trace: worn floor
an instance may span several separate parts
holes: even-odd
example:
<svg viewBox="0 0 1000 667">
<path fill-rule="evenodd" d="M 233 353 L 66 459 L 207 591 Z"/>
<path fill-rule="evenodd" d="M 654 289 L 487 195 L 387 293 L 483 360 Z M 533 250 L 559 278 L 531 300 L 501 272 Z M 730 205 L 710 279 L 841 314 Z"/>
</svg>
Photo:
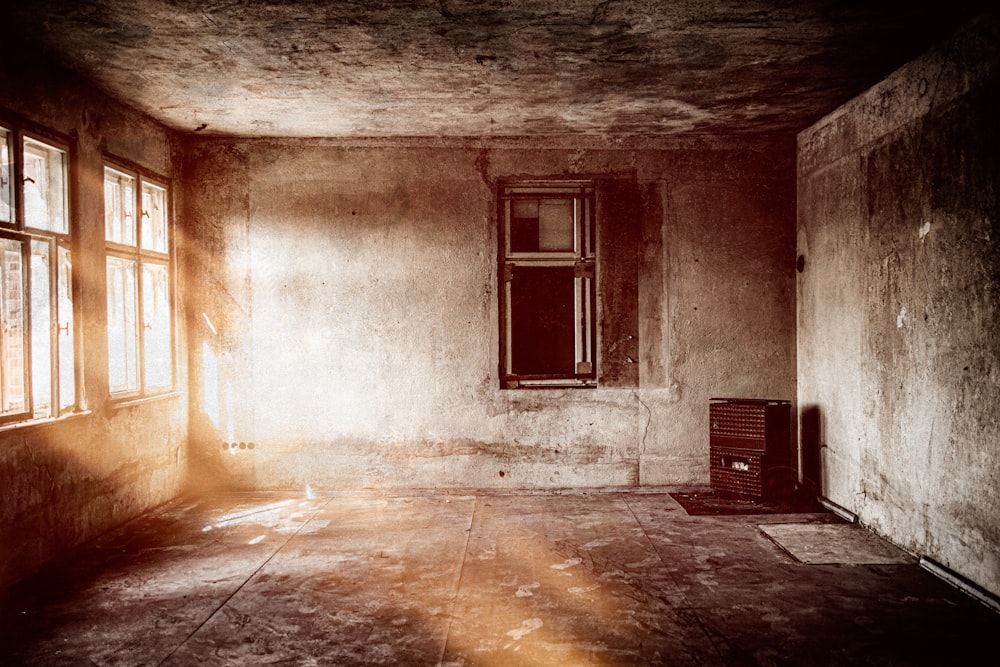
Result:
<svg viewBox="0 0 1000 667">
<path fill-rule="evenodd" d="M 98 540 L 10 592 L 5 601 L 0 665 L 81 665 L 946 665 L 1000 664 L 1000 616 L 921 569 L 914 559 L 829 513 L 691 516 L 666 492 L 466 495 L 421 492 L 395 496 L 359 495 L 320 498 L 239 495 L 177 500 Z"/>
</svg>

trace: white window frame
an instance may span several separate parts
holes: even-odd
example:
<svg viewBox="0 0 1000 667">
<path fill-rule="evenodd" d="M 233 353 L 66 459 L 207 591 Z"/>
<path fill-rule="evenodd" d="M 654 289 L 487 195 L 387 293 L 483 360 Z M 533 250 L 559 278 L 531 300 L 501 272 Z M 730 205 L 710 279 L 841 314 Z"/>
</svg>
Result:
<svg viewBox="0 0 1000 667">
<path fill-rule="evenodd" d="M 597 265 L 594 187 L 590 181 L 553 180 L 512 182 L 501 184 L 499 199 L 499 213 L 500 351 L 500 385 L 504 389 L 559 387 L 597 387 L 596 292 Z M 573 289 L 574 367 L 571 373 L 515 373 L 515 343 L 514 320 L 517 316 L 512 307 L 512 283 L 518 267 L 531 268 L 572 268 L 574 272 Z M 523 251 L 511 246 L 512 202 L 519 199 L 566 200 L 572 202 L 573 228 L 573 248 Z"/>
<path fill-rule="evenodd" d="M 129 400 L 171 393 L 176 389 L 176 317 L 175 308 L 172 200 L 169 180 L 133 166 L 119 159 L 107 158 L 104 163 L 102 183 L 105 212 L 105 285 L 107 290 L 108 390 L 112 400 Z M 115 347 L 116 339 L 112 329 L 117 317 L 109 267 L 116 263 L 122 265 L 132 264 L 133 269 L 129 284 L 123 285 L 127 290 L 120 305 L 132 308 L 134 333 L 129 331 L 126 320 L 121 341 L 125 351 L 123 360 L 126 383 L 115 386 L 115 365 L 119 360 Z M 147 267 L 163 267 L 167 321 L 165 327 L 167 339 L 164 359 L 153 356 L 151 333 L 154 329 L 147 311 L 150 290 L 145 279 Z M 113 176 L 132 180 L 130 237 L 123 240 L 110 238 L 108 224 L 109 207 L 107 182 Z M 143 222 L 151 213 L 144 208 L 144 194 L 148 188 L 160 191 L 162 195 L 164 231 L 162 250 L 148 247 Z M 151 383 L 151 369 L 157 366 L 170 377 L 165 381 Z M 134 359 L 129 367 L 128 345 L 134 345 Z M 126 340 L 130 332 L 133 340 Z"/>
<path fill-rule="evenodd" d="M 8 407 L 7 380 L 0 377 L 0 425 L 65 416 L 79 410 L 81 405 L 81 365 L 79 361 L 79 319 L 75 313 L 70 200 L 70 174 L 71 146 L 69 141 L 46 132 L 25 129 L 17 123 L 0 122 L 2 151 L 0 181 L 4 201 L 0 208 L 0 241 L 20 245 L 19 278 L 17 285 L 7 280 L 5 263 L 0 280 L 0 313 L 6 313 L 9 288 L 17 287 L 19 294 L 21 341 L 19 407 Z M 28 194 L 27 186 L 38 183 L 26 166 L 28 151 L 41 153 L 37 157 L 44 160 L 46 153 L 61 156 L 54 172 L 50 162 L 47 177 L 57 176 L 61 184 Z M 30 220 L 27 208 L 37 213 L 40 202 L 45 213 L 51 213 L 49 206 L 54 205 L 58 214 L 41 220 Z M 0 355 L 8 352 L 5 338 Z M 36 281 L 43 287 L 41 292 L 35 292 Z M 8 369 L 4 359 L 0 375 Z"/>
</svg>

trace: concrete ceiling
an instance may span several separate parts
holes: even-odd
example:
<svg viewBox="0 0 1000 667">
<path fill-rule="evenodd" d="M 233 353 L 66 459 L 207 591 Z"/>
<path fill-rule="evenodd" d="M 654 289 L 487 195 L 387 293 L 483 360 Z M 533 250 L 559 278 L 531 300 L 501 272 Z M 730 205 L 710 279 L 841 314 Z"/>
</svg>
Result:
<svg viewBox="0 0 1000 667">
<path fill-rule="evenodd" d="M 110 92 L 175 129 L 203 134 L 352 137 L 410 136 L 667 135 L 682 133 L 741 135 L 796 133 L 927 48 L 975 13 L 977 8 L 959 0 L 929 8 L 914 2 L 787 0 L 691 0 L 661 1 L 505 0 L 305 1 L 257 2 L 250 0 L 43 0 L 3 3 L 6 27 Z"/>
</svg>

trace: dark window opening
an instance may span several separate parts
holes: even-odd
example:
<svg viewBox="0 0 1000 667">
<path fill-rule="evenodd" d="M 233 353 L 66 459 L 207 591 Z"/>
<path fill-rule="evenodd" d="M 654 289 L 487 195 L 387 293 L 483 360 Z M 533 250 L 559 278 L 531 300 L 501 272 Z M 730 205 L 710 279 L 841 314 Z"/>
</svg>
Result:
<svg viewBox="0 0 1000 667">
<path fill-rule="evenodd" d="M 589 183 L 572 182 L 510 184 L 502 190 L 500 204 L 500 273 L 502 282 L 501 297 L 501 364 L 502 386 L 506 388 L 549 386 L 594 386 L 596 382 L 595 364 L 595 288 L 596 258 L 594 250 L 593 191 Z"/>
</svg>

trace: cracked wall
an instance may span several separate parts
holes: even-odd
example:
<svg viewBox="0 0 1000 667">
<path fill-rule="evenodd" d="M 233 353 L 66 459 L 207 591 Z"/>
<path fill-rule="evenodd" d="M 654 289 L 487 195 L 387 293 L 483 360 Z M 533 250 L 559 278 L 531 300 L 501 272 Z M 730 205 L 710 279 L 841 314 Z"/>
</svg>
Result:
<svg viewBox="0 0 1000 667">
<path fill-rule="evenodd" d="M 1000 220 L 997 119 L 1000 115 L 998 21 L 987 15 L 800 135 L 798 248 L 803 268 L 798 284 L 799 402 L 803 410 L 803 472 L 827 497 L 859 514 L 864 523 L 912 552 L 931 557 L 997 593 L 1000 589 L 1000 461 L 995 444 L 1000 441 L 1000 253 L 997 248 Z"/>
</svg>

